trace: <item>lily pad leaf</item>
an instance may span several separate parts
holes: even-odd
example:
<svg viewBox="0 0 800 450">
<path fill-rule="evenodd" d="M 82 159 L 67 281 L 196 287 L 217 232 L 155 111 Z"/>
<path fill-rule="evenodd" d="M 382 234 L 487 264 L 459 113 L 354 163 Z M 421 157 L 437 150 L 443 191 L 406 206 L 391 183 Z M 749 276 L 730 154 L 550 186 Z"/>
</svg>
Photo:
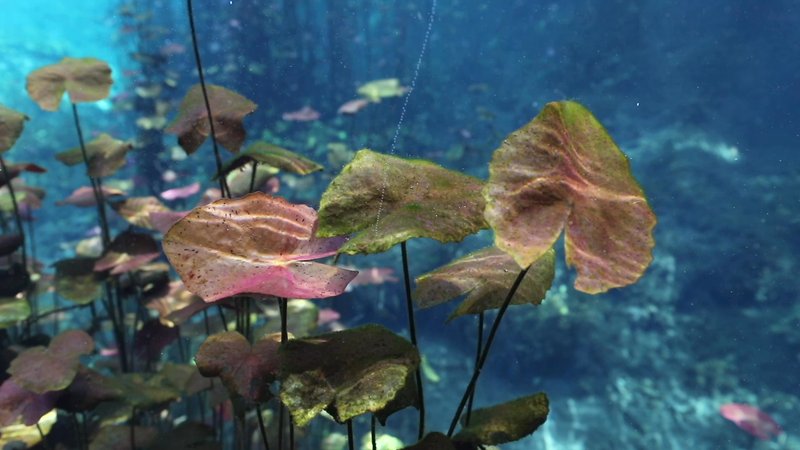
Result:
<svg viewBox="0 0 800 450">
<path fill-rule="evenodd" d="M 88 160 L 88 176 L 95 178 L 107 177 L 112 175 L 125 164 L 127 152 L 133 148 L 133 145 L 129 142 L 118 140 L 103 132 L 95 139 L 85 145 L 86 153 Z M 80 147 L 57 153 L 56 158 L 67 166 L 73 166 L 84 162 L 82 151 Z"/>
<path fill-rule="evenodd" d="M 68 197 L 63 200 L 55 202 L 57 206 L 70 205 L 81 207 L 93 207 L 97 204 L 93 188 L 89 186 L 85 186 L 77 188 Z M 103 197 L 107 199 L 120 196 L 125 195 L 125 192 L 121 190 L 103 186 L 102 191 Z"/>
<path fill-rule="evenodd" d="M 72 103 L 92 102 L 104 99 L 108 96 L 113 81 L 111 77 L 111 68 L 103 61 L 93 58 L 66 58 L 62 59 L 59 63 L 46 66 L 32 72 L 28 75 L 26 87 L 29 95 L 42 109 L 49 111 L 56 111 L 66 90 Z"/>
<path fill-rule="evenodd" d="M 301 155 L 284 148 L 263 141 L 259 141 L 250 145 L 222 168 L 221 173 L 227 174 L 233 170 L 253 161 L 268 165 L 284 171 L 300 175 L 306 175 L 314 172 L 323 170 L 322 166 Z M 216 173 L 215 179 L 219 177 L 220 173 Z"/>
<path fill-rule="evenodd" d="M 31 312 L 30 306 L 26 298 L 22 296 L 15 296 L 17 297 L 0 298 L 0 329 L 4 329 L 16 324 L 30 316 Z"/>
<path fill-rule="evenodd" d="M 91 411 L 98 405 L 103 402 L 113 401 L 121 399 L 122 392 L 118 387 L 110 378 L 106 377 L 98 372 L 88 368 L 80 366 L 74 379 L 67 389 L 62 392 L 56 403 L 57 408 L 72 412 Z"/>
<path fill-rule="evenodd" d="M 398 97 L 402 96 L 410 90 L 406 87 L 402 86 L 397 78 L 390 78 L 388 79 L 381 79 L 371 81 L 361 86 L 357 90 L 358 93 L 367 99 L 372 102 L 380 102 L 382 98 Z"/>
<path fill-rule="evenodd" d="M 27 426 L 35 425 L 48 411 L 53 409 L 60 392 L 49 392 L 42 394 L 33 393 L 23 388 L 12 379 L 9 378 L 4 381 L 0 387 L 0 428 L 7 427 L 19 422 Z"/>
<path fill-rule="evenodd" d="M 26 115 L 1 105 L 0 106 L 0 153 L 5 152 L 11 148 L 22 133 L 24 126 L 24 122 L 29 119 Z"/>
<path fill-rule="evenodd" d="M 407 159 L 378 153 L 366 149 L 358 151 L 353 159 L 330 184 L 321 198 L 319 236 L 336 236 L 359 232 L 339 250 L 343 253 L 379 253 L 387 250 L 396 244 L 417 237 L 427 237 L 443 242 L 457 242 L 487 226 L 483 216 L 485 203 L 481 193 L 483 182 L 479 179 L 446 169 L 428 161 Z"/>
<path fill-rule="evenodd" d="M 278 365 L 278 350 L 281 338 L 280 334 L 268 335 L 258 340 L 251 346 L 245 337 L 237 332 L 230 331 L 209 336 L 201 346 L 195 358 L 197 367 L 202 375 L 206 377 L 219 377 L 229 392 L 232 398 L 241 397 L 250 402 L 264 402 L 270 398 L 269 384 L 276 380 Z"/>
<path fill-rule="evenodd" d="M 56 271 L 55 276 L 55 290 L 60 296 L 77 304 L 88 304 L 100 297 L 102 291 L 102 285 L 103 275 L 95 272 L 95 268 L 96 258 L 79 257 L 58 261 L 54 265 Z"/>
<path fill-rule="evenodd" d="M 415 444 L 404 448 L 401 450 L 463 450 L 456 447 L 449 437 L 439 432 L 433 432 L 426 435 L 422 440 Z"/>
<path fill-rule="evenodd" d="M 154 427 L 149 427 L 121 425 L 115 425 L 102 427 L 93 438 L 89 446 L 89 450 L 134 450 L 146 448 L 157 443 L 158 437 L 158 429 Z"/>
<path fill-rule="evenodd" d="M 203 301 L 200 297 L 189 292 L 181 281 L 174 281 L 169 283 L 168 291 L 160 295 L 155 295 L 147 300 L 146 308 L 156 311 L 162 324 L 170 327 L 179 326 L 188 320 L 195 314 L 210 306 L 209 304 Z"/>
<path fill-rule="evenodd" d="M 360 414 L 379 411 L 395 398 L 398 393 L 406 384 L 408 374 L 413 372 L 419 364 L 419 353 L 409 342 L 379 325 L 366 325 L 357 328 L 301 339 L 293 339 L 282 344 L 279 352 L 281 373 L 281 400 L 289 409 L 297 425 L 302 427 L 323 410 L 327 410 L 338 422 L 344 422 Z"/>
<path fill-rule="evenodd" d="M 245 140 L 246 134 L 243 122 L 243 118 L 257 109 L 256 104 L 237 93 L 220 86 L 212 85 L 206 85 L 216 138 L 220 145 L 232 152 L 237 152 Z M 190 89 L 181 103 L 178 117 L 173 121 L 165 131 L 178 135 L 178 142 L 187 154 L 192 154 L 201 146 L 210 134 L 209 121 L 201 86 L 197 84 Z"/>
<path fill-rule="evenodd" d="M 167 212 L 171 210 L 164 205 L 154 196 L 149 196 L 145 197 L 133 197 L 117 202 L 111 203 L 111 207 L 124 219 L 131 224 L 142 228 L 155 229 L 150 219 L 150 214 L 156 212 Z"/>
<path fill-rule="evenodd" d="M 126 231 L 117 236 L 111 243 L 107 249 L 105 254 L 98 260 L 94 263 L 94 271 L 101 272 L 109 270 L 112 275 L 121 274 L 135 270 L 145 265 L 156 258 L 160 255 L 160 250 L 158 244 L 154 238 L 148 234 Z"/>
<path fill-rule="evenodd" d="M 47 348 L 40 346 L 29 348 L 21 353 L 12 361 L 8 371 L 14 381 L 21 387 L 37 394 L 65 389 L 75 378 L 79 365 L 79 356 L 90 353 L 94 348 L 94 342 L 88 334 L 80 330 L 70 330 L 60 334 L 53 339 Z"/>
<path fill-rule="evenodd" d="M 42 436 L 47 436 L 50 432 L 57 419 L 57 413 L 54 408 L 41 417 L 39 420 L 28 426 L 18 423 L 0 428 L 0 448 L 6 449 L 29 448 L 33 448 L 42 441 Z"/>
<path fill-rule="evenodd" d="M 0 256 L 7 256 L 13 253 L 23 245 L 24 241 L 23 235 L 18 233 L 10 233 L 8 234 L 0 234 Z"/>
<path fill-rule="evenodd" d="M 358 272 L 307 261 L 333 255 L 344 241 L 344 238 L 321 239 L 314 237 L 317 221 L 316 212 L 310 207 L 290 203 L 283 199 L 258 192 L 236 199 L 224 199 L 196 208 L 170 228 L 163 241 L 164 251 L 188 289 L 208 302 L 243 293 L 257 294 L 296 298 L 323 298 L 341 294 Z"/>
<path fill-rule="evenodd" d="M 36 173 L 42 173 L 46 172 L 46 169 L 34 163 L 23 162 L 14 164 L 6 163 L 7 173 L 0 173 L 0 187 L 4 186 L 11 180 L 15 178 L 25 171 Z"/>
<path fill-rule="evenodd" d="M 466 298 L 452 314 L 450 319 L 467 314 L 478 314 L 487 310 L 501 307 L 511 286 L 521 270 L 511 256 L 495 247 L 488 247 L 465 256 L 416 279 L 417 287 L 413 294 L 416 303 L 423 308 L 434 306 L 466 294 Z M 551 248 L 531 266 L 510 304 L 540 304 L 544 298 L 553 281 L 555 269 L 555 253 Z"/>
<path fill-rule="evenodd" d="M 268 181 L 281 172 L 277 168 L 264 164 L 257 164 L 256 169 L 255 180 L 252 173 L 254 163 L 245 161 L 245 164 L 237 168 L 233 168 L 226 176 L 226 181 L 232 197 L 240 197 L 251 192 L 251 184 L 253 188 L 252 192 L 259 191 L 267 193 L 272 193 L 268 190 L 262 189 Z"/>
<path fill-rule="evenodd" d="M 452 440 L 459 442 L 465 442 L 480 445 L 498 445 L 519 440 L 531 434 L 546 421 L 549 411 L 549 402 L 545 393 L 539 393 L 487 408 L 479 409 L 472 412 L 469 426 L 462 429 Z"/>
<path fill-rule="evenodd" d="M 521 268 L 529 266 L 550 248 L 564 229 L 567 265 L 576 267 L 578 274 L 574 288 L 587 293 L 599 293 L 635 282 L 651 262 L 654 243 L 652 231 L 657 221 L 641 188 L 631 174 L 629 162 L 597 119 L 583 106 L 575 102 L 565 101 L 548 104 L 534 120 L 508 137 L 494 154 L 490 167 L 490 177 L 485 190 L 487 204 L 485 215 L 496 234 L 495 245 L 510 254 Z"/>
</svg>

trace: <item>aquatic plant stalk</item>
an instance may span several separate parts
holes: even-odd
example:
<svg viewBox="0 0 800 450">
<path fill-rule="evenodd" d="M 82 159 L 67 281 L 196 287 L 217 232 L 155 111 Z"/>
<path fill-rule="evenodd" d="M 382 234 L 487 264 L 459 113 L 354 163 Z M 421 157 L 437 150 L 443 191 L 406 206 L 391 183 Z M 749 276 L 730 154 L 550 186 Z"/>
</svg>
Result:
<svg viewBox="0 0 800 450">
<path fill-rule="evenodd" d="M 252 165 L 253 163 L 248 193 L 252 193 L 254 191 L 255 185 L 256 175 L 257 171 L 258 163 L 257 161 L 253 160 Z"/>
<path fill-rule="evenodd" d="M 483 311 L 478 314 L 477 340 L 477 344 L 475 364 L 476 369 L 479 364 L 483 345 L 483 337 L 485 314 Z M 465 416 L 465 425 L 468 426 L 470 421 L 476 389 L 474 386 L 470 393 Z"/>
<path fill-rule="evenodd" d="M 27 260 L 25 232 L 23 228 L 22 221 L 15 193 L 9 173 L 4 160 L 0 155 L 0 173 L 2 173 L 5 180 L 5 183 L 8 187 L 16 223 L 18 230 L 23 239 L 23 244 L 21 250 L 22 259 L 23 263 L 23 267 L 27 270 Z"/>
<path fill-rule="evenodd" d="M 375 416 L 376 415 L 371 415 L 371 438 L 372 450 L 377 450 L 376 424 L 377 420 Z"/>
<path fill-rule="evenodd" d="M 512 286 L 507 296 L 499 310 L 490 330 L 487 340 L 477 364 L 452 420 L 446 436 L 451 437 L 453 434 L 469 397 L 474 390 L 481 371 L 484 366 L 501 321 L 514 295 L 518 289 L 522 281 L 530 268 L 530 265 L 520 272 Z"/>
<path fill-rule="evenodd" d="M 256 412 L 258 420 L 259 428 L 265 450 L 269 450 L 270 449 L 267 436 L 265 427 L 262 415 L 262 410 L 260 405 L 256 405 Z"/>
<path fill-rule="evenodd" d="M 413 305 L 411 294 L 410 277 L 406 241 L 402 241 L 401 248 L 402 260 L 406 298 L 406 302 L 409 330 L 411 344 L 419 351 L 417 339 Z M 419 416 L 418 437 L 419 441 L 423 438 L 425 429 L 425 414 L 424 397 L 421 371 L 421 367 L 417 366 L 415 373 L 415 380 L 417 387 L 417 398 L 419 409 Z"/>
<path fill-rule="evenodd" d="M 187 8 L 190 26 L 194 55 L 207 114 L 209 123 L 210 134 L 212 141 L 216 164 L 217 173 L 222 173 L 222 161 L 216 137 L 212 113 L 208 96 L 197 39 L 193 11 L 192 0 L 187 0 Z M 224 176 L 219 177 L 220 190 L 223 197 L 231 198 L 230 191 Z"/>
<path fill-rule="evenodd" d="M 354 437 L 353 430 L 352 419 L 346 421 L 347 428 L 348 440 L 348 449 L 351 450 L 355 450 L 354 443 Z"/>
</svg>

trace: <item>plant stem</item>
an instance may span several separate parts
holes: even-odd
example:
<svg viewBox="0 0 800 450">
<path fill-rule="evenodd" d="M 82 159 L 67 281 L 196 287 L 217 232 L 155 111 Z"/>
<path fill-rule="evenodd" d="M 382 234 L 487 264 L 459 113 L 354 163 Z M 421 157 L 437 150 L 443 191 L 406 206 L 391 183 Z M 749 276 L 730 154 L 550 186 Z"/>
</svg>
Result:
<svg viewBox="0 0 800 450">
<path fill-rule="evenodd" d="M 85 166 L 87 170 L 87 175 L 90 181 L 97 206 L 98 212 L 98 218 L 101 229 L 101 233 L 103 244 L 104 253 L 110 243 L 110 233 L 105 213 L 105 204 L 100 180 L 89 175 L 88 173 L 90 169 L 88 156 L 76 104 L 71 103 L 75 127 L 77 132 L 81 151 Z"/>
<path fill-rule="evenodd" d="M 447 435 L 448 437 L 452 437 L 459 419 L 462 413 L 468 399 L 474 389 L 482 369 L 488 357 L 488 355 L 502 319 L 513 297 L 531 266 L 529 266 L 520 272 L 510 290 L 504 302 L 499 310 L 491 328 L 482 352 L 469 383 L 464 393 L 454 416 L 451 422 Z"/>
<path fill-rule="evenodd" d="M 371 438 L 372 450 L 377 450 L 376 429 L 376 423 L 377 421 L 375 416 L 371 414 Z"/>
<path fill-rule="evenodd" d="M 256 406 L 256 410 L 258 421 L 260 432 L 264 446 L 265 450 L 269 450 L 269 445 L 266 432 L 265 426 L 263 421 L 262 412 L 261 406 L 257 404 Z"/>
<path fill-rule="evenodd" d="M 222 197 L 231 198 L 230 191 L 225 178 L 221 173 L 222 169 L 222 162 L 216 137 L 213 118 L 207 91 L 197 39 L 196 35 L 196 31 L 193 13 L 192 0 L 187 0 L 187 7 L 194 53 L 199 78 L 204 100 L 209 123 L 210 134 L 212 141 L 216 164 L 217 173 L 220 174 L 219 179 L 221 193 Z"/>
<path fill-rule="evenodd" d="M 257 174 L 258 161 L 253 160 L 252 165 L 253 163 L 252 169 L 249 188 L 248 193 L 252 193 L 254 191 L 255 187 L 256 174 Z"/>
<path fill-rule="evenodd" d="M 17 201 L 9 172 L 4 160 L 0 155 L 0 171 L 3 175 L 5 183 L 8 187 L 14 213 L 15 219 L 19 234 L 21 235 L 23 240 L 21 252 L 23 264 L 23 268 L 27 271 L 27 261 L 26 244 L 25 233 L 23 228 L 21 216 L 19 210 Z"/>
<path fill-rule="evenodd" d="M 482 351 L 483 340 L 484 322 L 485 316 L 484 311 L 480 312 L 478 317 L 477 340 L 477 347 L 476 351 L 475 368 L 479 364 L 480 358 Z M 465 425 L 469 425 L 470 420 L 473 407 L 473 403 L 475 395 L 476 387 L 472 389 L 469 397 L 465 419 Z"/>
<path fill-rule="evenodd" d="M 352 419 L 346 421 L 347 426 L 348 442 L 348 448 L 349 450 L 353 450 L 355 449 L 354 444 L 354 439 L 353 430 Z"/>
<path fill-rule="evenodd" d="M 417 338 L 412 298 L 411 297 L 410 277 L 406 241 L 401 242 L 401 249 L 404 280 L 409 331 L 411 344 L 418 350 Z M 425 414 L 424 397 L 421 371 L 421 367 L 417 366 L 415 373 L 415 379 L 417 387 L 417 399 L 419 410 L 419 416 L 418 437 L 419 441 L 423 438 L 425 429 Z"/>
</svg>

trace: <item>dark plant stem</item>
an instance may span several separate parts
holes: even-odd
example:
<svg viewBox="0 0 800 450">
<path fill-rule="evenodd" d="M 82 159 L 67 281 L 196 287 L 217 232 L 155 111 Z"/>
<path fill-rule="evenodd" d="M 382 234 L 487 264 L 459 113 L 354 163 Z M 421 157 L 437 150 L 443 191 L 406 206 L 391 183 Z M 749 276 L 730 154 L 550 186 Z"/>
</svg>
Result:
<svg viewBox="0 0 800 450">
<path fill-rule="evenodd" d="M 98 212 L 98 218 L 101 229 L 101 233 L 104 252 L 110 243 L 110 233 L 105 212 L 105 204 L 100 180 L 88 175 L 90 169 L 88 156 L 76 104 L 71 102 L 74 121 L 82 155 L 87 172 L 87 175 L 90 181 L 97 206 Z"/>
<path fill-rule="evenodd" d="M 281 320 L 281 344 L 285 343 L 288 339 L 288 298 L 278 298 L 279 309 Z M 289 437 L 289 441 L 290 449 L 294 449 L 294 426 L 290 415 L 288 419 Z M 281 402 L 280 409 L 280 419 L 279 440 L 282 440 L 283 428 L 283 419 L 285 407 Z M 279 448 L 282 448 L 279 443 Z"/>
<path fill-rule="evenodd" d="M 377 450 L 376 424 L 377 421 L 375 416 L 371 414 L 371 438 L 372 450 Z"/>
<path fill-rule="evenodd" d="M 223 309 L 221 305 L 217 304 L 218 315 L 219 315 L 224 331 L 228 332 L 228 327 L 227 322 Z"/>
<path fill-rule="evenodd" d="M 477 339 L 477 347 L 476 352 L 475 367 L 477 367 L 479 363 L 481 354 L 482 352 L 484 324 L 485 316 L 484 312 L 480 312 L 478 316 Z M 465 425 L 468 426 L 470 421 L 476 389 L 476 387 L 471 390 L 467 406 L 467 410 L 465 416 Z"/>
<path fill-rule="evenodd" d="M 253 163 L 252 169 L 249 188 L 248 193 L 252 193 L 254 191 L 255 187 L 256 174 L 257 174 L 258 161 L 253 160 L 252 165 Z"/>
<path fill-rule="evenodd" d="M 51 450 L 51 447 L 47 441 L 45 436 L 39 424 L 37 423 L 36 425 L 42 444 L 46 450 Z"/>
<path fill-rule="evenodd" d="M 499 310 L 491 328 L 484 347 L 468 385 L 464 393 L 454 416 L 451 422 L 447 435 L 450 438 L 453 434 L 469 397 L 474 390 L 481 371 L 484 366 L 501 321 L 513 297 L 531 266 L 529 266 L 521 271 L 512 286 L 507 296 Z"/>
<path fill-rule="evenodd" d="M 283 438 L 284 422 L 284 418 L 285 408 L 282 402 L 279 401 L 278 425 L 278 450 L 283 450 Z"/>
<path fill-rule="evenodd" d="M 230 191 L 225 178 L 222 174 L 222 162 L 216 137 L 213 118 L 207 91 L 197 38 L 193 13 L 192 0 L 187 0 L 187 8 L 189 20 L 193 47 L 196 65 L 204 100 L 209 123 L 210 134 L 212 141 L 216 164 L 217 173 L 220 174 L 219 179 L 221 194 L 224 197 L 230 198 Z"/>
<path fill-rule="evenodd" d="M 22 237 L 23 241 L 21 252 L 23 264 L 23 267 L 27 270 L 26 237 L 15 193 L 10 175 L 4 160 L 0 155 L 0 171 L 3 175 L 5 183 L 8 188 L 12 203 L 13 210 L 18 231 Z"/>
<path fill-rule="evenodd" d="M 355 450 L 354 443 L 354 438 L 352 420 L 347 420 L 346 425 L 347 423 L 348 445 L 348 449 L 351 450 Z"/>
<path fill-rule="evenodd" d="M 267 437 L 265 426 L 263 420 L 262 414 L 262 410 L 260 405 L 256 405 L 256 412 L 258 420 L 259 428 L 265 450 L 269 450 L 270 449 Z"/>
<path fill-rule="evenodd" d="M 413 346 L 418 350 L 417 338 L 412 298 L 411 297 L 411 291 L 410 276 L 406 243 L 404 240 L 401 244 L 402 261 L 406 298 L 406 302 L 410 340 Z M 419 410 L 419 416 L 418 437 L 419 441 L 423 438 L 425 430 L 425 412 L 423 386 L 422 382 L 421 367 L 417 366 L 415 373 L 415 377 L 417 388 L 417 399 Z"/>
</svg>

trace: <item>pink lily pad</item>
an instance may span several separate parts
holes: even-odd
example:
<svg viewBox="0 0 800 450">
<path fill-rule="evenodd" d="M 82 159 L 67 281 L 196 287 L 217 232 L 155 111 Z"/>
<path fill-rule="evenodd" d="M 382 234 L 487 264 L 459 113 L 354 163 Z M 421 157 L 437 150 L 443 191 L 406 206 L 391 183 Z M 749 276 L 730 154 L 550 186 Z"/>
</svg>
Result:
<svg viewBox="0 0 800 450">
<path fill-rule="evenodd" d="M 85 145 L 86 153 L 88 160 L 88 173 L 90 177 L 97 178 L 111 176 L 120 168 L 125 164 L 127 154 L 133 147 L 132 143 L 115 139 L 106 133 L 102 133 L 95 139 Z M 80 146 L 66 151 L 56 154 L 57 159 L 68 166 L 72 166 L 84 163 L 83 154 Z"/>
<path fill-rule="evenodd" d="M 94 342 L 88 334 L 80 330 L 71 330 L 62 333 L 54 338 L 47 348 L 40 346 L 29 348 L 22 352 L 12 361 L 8 371 L 14 381 L 21 387 L 37 394 L 65 389 L 75 378 L 79 365 L 79 356 L 90 353 L 94 348 Z"/>
<path fill-rule="evenodd" d="M 245 140 L 246 134 L 242 118 L 256 110 L 257 105 L 239 94 L 220 86 L 212 85 L 207 85 L 207 90 L 216 137 L 220 145 L 232 152 L 237 152 Z M 167 127 L 166 132 L 178 135 L 178 144 L 189 154 L 194 153 L 203 143 L 210 134 L 209 122 L 201 87 L 198 83 L 190 89 L 181 103 L 178 117 Z"/>
<path fill-rule="evenodd" d="M 99 272 L 110 270 L 112 275 L 116 275 L 135 270 L 155 259 L 160 255 L 158 244 L 153 237 L 147 234 L 127 231 L 117 236 L 111 243 L 102 257 L 94 263 L 94 271 Z"/>
<path fill-rule="evenodd" d="M 46 172 L 46 169 L 34 163 L 19 163 L 11 164 L 6 162 L 7 173 L 0 173 L 0 187 L 5 186 L 8 182 L 8 181 L 13 179 L 20 175 L 24 171 L 36 173 L 42 173 Z"/>
<path fill-rule="evenodd" d="M 308 261 L 335 254 L 345 239 L 341 238 L 322 239 L 314 237 L 317 221 L 316 212 L 310 207 L 290 203 L 283 199 L 258 192 L 236 199 L 224 199 L 196 208 L 169 229 L 164 238 L 164 251 L 188 289 L 208 302 L 243 293 L 299 298 L 323 298 L 341 294 L 357 272 Z"/>
<path fill-rule="evenodd" d="M 5 152 L 11 148 L 22 133 L 24 126 L 24 122 L 29 118 L 23 114 L 2 105 L 0 105 L 0 154 Z"/>
<path fill-rule="evenodd" d="M 24 424 L 29 426 L 36 424 L 42 416 L 52 409 L 61 393 L 59 392 L 48 392 L 41 394 L 34 393 L 23 388 L 11 378 L 4 381 L 0 387 L 0 428 L 12 425 L 21 419 Z"/>
<path fill-rule="evenodd" d="M 65 199 L 61 201 L 57 201 L 56 205 L 60 206 L 67 205 L 71 205 L 81 207 L 91 207 L 97 204 L 92 187 L 88 186 L 83 186 L 75 190 Z M 105 199 L 109 199 L 125 195 L 125 192 L 120 190 L 103 186 L 102 188 L 102 192 Z"/>
<path fill-rule="evenodd" d="M 417 287 L 412 296 L 421 308 L 434 306 L 466 294 L 466 298 L 452 314 L 450 319 L 467 314 L 476 314 L 501 307 L 520 270 L 511 256 L 495 247 L 490 247 L 472 253 L 417 278 Z M 531 266 L 511 302 L 516 305 L 525 304 L 537 305 L 542 302 L 553 281 L 555 270 L 555 252 L 551 249 L 543 255 Z"/>
<path fill-rule="evenodd" d="M 577 268 L 576 289 L 589 293 L 599 293 L 635 282 L 651 262 L 654 243 L 652 231 L 657 221 L 641 188 L 631 174 L 628 160 L 590 111 L 578 103 L 565 101 L 548 104 L 534 120 L 508 137 L 494 154 L 490 167 L 490 177 L 484 193 L 487 203 L 485 217 L 496 233 L 495 246 L 511 254 L 521 268 L 529 266 L 550 248 L 564 230 L 567 264 Z"/>
<path fill-rule="evenodd" d="M 188 198 L 200 191 L 200 182 L 195 182 L 185 186 L 169 189 L 165 191 L 160 194 L 161 198 L 168 201 Z"/>
<path fill-rule="evenodd" d="M 239 333 L 231 331 L 216 334 L 207 338 L 198 351 L 195 360 L 200 373 L 206 377 L 219 377 L 228 390 L 232 397 L 239 396 L 250 402 L 262 402 L 269 399 L 269 384 L 276 380 L 278 369 L 278 350 L 281 338 L 279 333 L 267 335 L 257 341 L 251 346 L 247 339 Z"/>
<path fill-rule="evenodd" d="M 72 103 L 92 102 L 104 99 L 108 96 L 113 81 L 111 77 L 111 70 L 107 63 L 93 58 L 71 58 L 67 57 L 58 63 L 46 66 L 32 72 L 28 75 L 26 87 L 30 97 L 43 109 L 49 111 L 56 111 L 66 90 Z"/>
</svg>

